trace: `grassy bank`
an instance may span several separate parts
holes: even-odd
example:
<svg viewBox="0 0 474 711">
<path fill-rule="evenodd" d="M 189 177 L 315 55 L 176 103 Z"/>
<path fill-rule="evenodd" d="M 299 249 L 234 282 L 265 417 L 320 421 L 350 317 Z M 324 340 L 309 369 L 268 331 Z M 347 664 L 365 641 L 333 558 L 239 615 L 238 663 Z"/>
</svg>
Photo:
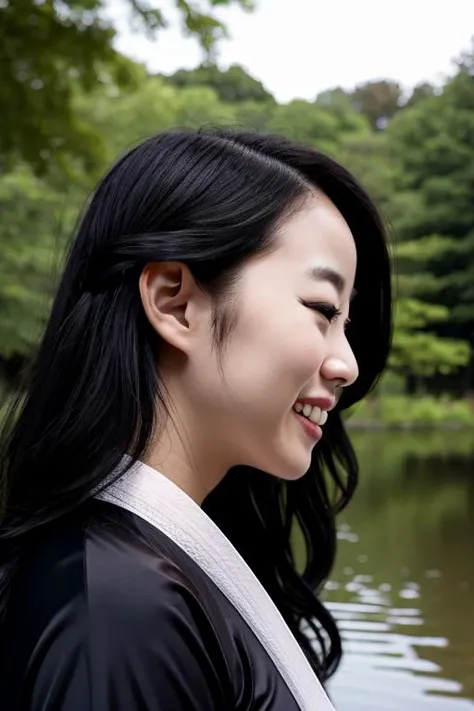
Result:
<svg viewBox="0 0 474 711">
<path fill-rule="evenodd" d="M 347 423 L 350 428 L 359 429 L 455 429 L 474 428 L 474 404 L 467 399 L 455 400 L 446 397 L 438 398 L 427 395 L 410 397 L 405 395 L 385 394 L 383 396 L 370 398 L 353 408 L 348 417 Z"/>
</svg>

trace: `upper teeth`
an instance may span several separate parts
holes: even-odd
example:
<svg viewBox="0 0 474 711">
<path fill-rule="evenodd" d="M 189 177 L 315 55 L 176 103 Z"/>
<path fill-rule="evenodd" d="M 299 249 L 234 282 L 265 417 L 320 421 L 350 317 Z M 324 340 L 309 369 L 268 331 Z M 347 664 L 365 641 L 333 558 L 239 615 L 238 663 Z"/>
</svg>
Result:
<svg viewBox="0 0 474 711">
<path fill-rule="evenodd" d="M 320 425 L 324 425 L 328 418 L 328 412 L 324 410 L 317 406 L 313 406 L 297 401 L 294 406 L 294 410 L 298 413 L 303 415 L 309 419 L 314 423 Z"/>
</svg>

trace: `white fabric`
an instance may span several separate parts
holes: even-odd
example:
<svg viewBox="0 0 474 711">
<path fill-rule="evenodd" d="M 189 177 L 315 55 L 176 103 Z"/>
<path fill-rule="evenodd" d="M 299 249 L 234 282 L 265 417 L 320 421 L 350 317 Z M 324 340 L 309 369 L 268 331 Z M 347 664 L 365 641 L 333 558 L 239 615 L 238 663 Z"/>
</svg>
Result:
<svg viewBox="0 0 474 711">
<path fill-rule="evenodd" d="M 273 602 L 249 567 L 230 542 L 196 502 L 166 477 L 139 461 L 130 470 L 100 493 L 96 497 L 119 506 L 141 517 L 169 537 L 195 561 L 228 599 L 253 631 L 273 661 L 302 711 L 335 711 L 324 690 L 291 632 Z"/>
</svg>

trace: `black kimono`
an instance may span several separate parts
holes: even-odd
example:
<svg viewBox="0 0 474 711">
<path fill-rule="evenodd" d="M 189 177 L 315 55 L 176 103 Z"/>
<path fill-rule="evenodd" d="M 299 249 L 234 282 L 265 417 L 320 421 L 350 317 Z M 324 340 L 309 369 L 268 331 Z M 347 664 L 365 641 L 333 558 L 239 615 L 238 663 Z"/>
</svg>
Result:
<svg viewBox="0 0 474 711">
<path fill-rule="evenodd" d="M 298 711 L 298 705 L 268 654 L 239 613 L 200 567 L 172 540 L 138 516 L 112 504 L 95 499 L 67 521 L 57 523 L 35 541 L 35 546 L 23 560 L 12 590 L 4 634 L 0 642 L 0 711 Z"/>
</svg>

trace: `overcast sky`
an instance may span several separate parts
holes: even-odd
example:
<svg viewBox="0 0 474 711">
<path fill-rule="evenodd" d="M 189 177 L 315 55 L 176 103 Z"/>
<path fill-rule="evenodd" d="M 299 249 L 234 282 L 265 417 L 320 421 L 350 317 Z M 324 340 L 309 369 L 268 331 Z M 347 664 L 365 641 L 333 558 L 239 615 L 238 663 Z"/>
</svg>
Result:
<svg viewBox="0 0 474 711">
<path fill-rule="evenodd" d="M 231 38 L 219 44 L 218 62 L 223 68 L 233 63 L 241 64 L 283 103 L 297 97 L 313 100 L 318 92 L 334 86 L 351 88 L 360 82 L 378 78 L 394 78 L 408 88 L 423 80 L 439 81 L 452 70 L 452 59 L 469 46 L 474 32 L 474 0 L 398 0 L 391 2 L 376 0 L 254 0 L 258 8 L 251 14 L 234 7 L 221 11 L 221 16 L 227 23 Z M 185 38 L 176 27 L 161 32 L 157 41 L 149 43 L 142 35 L 131 32 L 125 19 L 123 0 L 109 0 L 110 12 L 121 28 L 117 43 L 118 49 L 147 65 L 151 71 L 170 73 L 181 67 L 191 68 L 200 63 L 202 56 L 196 42 Z M 159 7 L 170 6 L 172 0 L 160 0 Z"/>
</svg>

